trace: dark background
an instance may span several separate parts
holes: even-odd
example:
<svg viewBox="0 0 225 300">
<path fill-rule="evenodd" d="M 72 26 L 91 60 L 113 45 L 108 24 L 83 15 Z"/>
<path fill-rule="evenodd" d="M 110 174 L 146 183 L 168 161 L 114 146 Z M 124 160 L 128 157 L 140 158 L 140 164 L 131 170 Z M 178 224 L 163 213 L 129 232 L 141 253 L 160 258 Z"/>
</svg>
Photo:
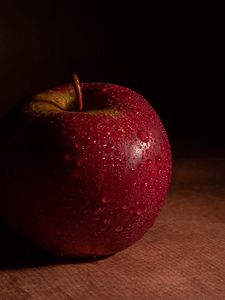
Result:
<svg viewBox="0 0 225 300">
<path fill-rule="evenodd" d="M 13 1 L 1 2 L 0 17 L 0 78 L 1 86 L 0 109 L 1 113 L 7 110 L 12 104 L 25 97 L 42 90 L 71 80 L 72 73 L 76 71 L 79 75 L 81 81 L 104 81 L 124 85 L 134 89 L 144 95 L 157 111 L 164 123 L 173 145 L 180 138 L 191 137 L 193 143 L 190 147 L 195 148 L 195 140 L 208 139 L 208 144 L 217 143 L 223 130 L 223 126 L 220 100 L 214 98 L 210 103 L 206 101 L 203 90 L 198 93 L 194 92 L 194 87 L 199 86 L 201 74 L 195 72 L 197 45 L 194 35 L 195 31 L 193 8 L 186 5 L 175 6 L 175 1 L 87 1 L 36 1 Z M 203 89 L 208 90 L 206 83 Z"/>
</svg>

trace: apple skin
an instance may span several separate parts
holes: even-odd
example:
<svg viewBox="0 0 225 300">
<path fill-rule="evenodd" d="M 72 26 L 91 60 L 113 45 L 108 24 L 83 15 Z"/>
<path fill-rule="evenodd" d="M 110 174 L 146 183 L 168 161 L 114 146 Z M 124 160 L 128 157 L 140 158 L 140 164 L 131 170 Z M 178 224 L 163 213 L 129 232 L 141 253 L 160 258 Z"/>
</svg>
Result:
<svg viewBox="0 0 225 300">
<path fill-rule="evenodd" d="M 171 155 L 169 143 L 165 130 L 155 111 L 143 97 L 130 89 L 117 85 L 102 83 L 81 83 L 84 107 L 83 112 L 75 111 L 75 99 L 73 86 L 69 83 L 38 94 L 15 105 L 0 121 L 0 218 L 14 231 L 31 242 L 57 255 L 76 256 L 104 256 L 113 254 L 131 245 L 141 238 L 153 224 L 165 199 L 171 176 Z"/>
</svg>

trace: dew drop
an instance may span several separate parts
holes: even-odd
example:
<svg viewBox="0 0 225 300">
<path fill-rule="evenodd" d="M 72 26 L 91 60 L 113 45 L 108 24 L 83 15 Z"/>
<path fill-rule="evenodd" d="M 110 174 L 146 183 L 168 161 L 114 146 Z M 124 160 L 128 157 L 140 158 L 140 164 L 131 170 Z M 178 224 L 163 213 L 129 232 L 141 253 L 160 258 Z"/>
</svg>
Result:
<svg viewBox="0 0 225 300">
<path fill-rule="evenodd" d="M 142 192 L 145 192 L 147 190 L 148 184 L 146 181 L 142 187 Z"/>
<path fill-rule="evenodd" d="M 123 230 L 123 226 L 119 225 L 115 228 L 116 233 L 117 232 L 121 232 Z"/>
<path fill-rule="evenodd" d="M 123 210 L 127 210 L 128 208 L 128 206 L 126 204 L 122 206 L 122 208 Z"/>
<path fill-rule="evenodd" d="M 161 175 L 162 174 L 162 170 L 160 168 L 158 171 L 158 175 Z"/>
<path fill-rule="evenodd" d="M 139 206 L 136 212 L 137 215 L 139 216 L 143 214 L 145 210 L 145 206 L 144 205 L 140 205 L 142 206 Z"/>
<path fill-rule="evenodd" d="M 81 134 L 82 138 L 83 137 L 87 135 L 87 132 L 86 131 L 82 131 Z"/>
<path fill-rule="evenodd" d="M 134 211 L 134 209 L 130 209 L 129 212 L 130 215 L 133 215 Z"/>
<path fill-rule="evenodd" d="M 113 150 L 113 146 L 111 145 L 106 145 L 105 149 L 104 149 L 106 153 L 111 153 Z"/>
<path fill-rule="evenodd" d="M 161 144 L 161 150 L 163 153 L 166 149 L 166 148 L 165 144 Z"/>
<path fill-rule="evenodd" d="M 149 140 L 149 136 L 147 132 L 143 131 L 138 131 L 137 136 L 138 134 L 138 136 L 142 142 L 148 142 Z"/>
<path fill-rule="evenodd" d="M 111 199 L 109 195 L 104 195 L 101 200 L 103 203 L 107 203 L 111 201 Z"/>
<path fill-rule="evenodd" d="M 151 172 L 151 176 L 153 176 L 154 177 L 156 173 L 155 170 L 152 170 Z"/>
<path fill-rule="evenodd" d="M 157 165 L 161 165 L 162 160 L 160 159 L 162 158 L 158 157 L 156 159 L 156 163 Z"/>
<path fill-rule="evenodd" d="M 82 148 L 82 144 L 78 143 L 76 143 L 75 146 L 77 150 L 81 150 Z"/>
<path fill-rule="evenodd" d="M 111 223 L 111 219 L 104 219 L 103 223 L 107 225 Z"/>
<path fill-rule="evenodd" d="M 151 159 L 147 159 L 145 163 L 146 168 L 147 167 L 151 167 L 152 165 L 152 160 Z"/>
</svg>

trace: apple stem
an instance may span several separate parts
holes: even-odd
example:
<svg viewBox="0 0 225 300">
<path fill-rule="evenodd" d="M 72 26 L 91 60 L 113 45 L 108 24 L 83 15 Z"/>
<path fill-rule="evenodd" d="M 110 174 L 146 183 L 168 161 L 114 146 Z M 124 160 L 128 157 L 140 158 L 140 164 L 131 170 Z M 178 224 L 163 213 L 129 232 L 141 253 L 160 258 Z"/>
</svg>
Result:
<svg viewBox="0 0 225 300">
<path fill-rule="evenodd" d="M 77 74 L 73 74 L 73 83 L 72 81 L 74 88 L 75 92 L 77 97 L 79 106 L 79 110 L 82 111 L 83 109 L 83 101 L 82 96 L 80 83 L 78 78 Z"/>
</svg>

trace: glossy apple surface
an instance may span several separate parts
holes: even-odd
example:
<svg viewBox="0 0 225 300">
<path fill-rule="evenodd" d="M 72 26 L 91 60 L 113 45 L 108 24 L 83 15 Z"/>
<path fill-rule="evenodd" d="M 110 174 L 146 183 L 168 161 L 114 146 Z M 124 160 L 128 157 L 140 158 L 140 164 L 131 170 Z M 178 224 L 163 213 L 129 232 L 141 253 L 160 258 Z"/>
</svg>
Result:
<svg viewBox="0 0 225 300">
<path fill-rule="evenodd" d="M 113 254 L 131 245 L 142 237 L 153 224 L 165 199 L 171 177 L 171 155 L 168 139 L 162 123 L 153 108 L 141 95 L 125 87 L 103 83 L 83 83 L 81 87 L 83 102 L 83 110 L 78 112 L 77 95 L 73 84 L 68 84 L 45 91 L 19 103 L 2 118 L 0 124 L 0 215 L 4 222 L 17 233 L 37 245 L 58 255 L 77 256 L 101 256 Z"/>
</svg>

